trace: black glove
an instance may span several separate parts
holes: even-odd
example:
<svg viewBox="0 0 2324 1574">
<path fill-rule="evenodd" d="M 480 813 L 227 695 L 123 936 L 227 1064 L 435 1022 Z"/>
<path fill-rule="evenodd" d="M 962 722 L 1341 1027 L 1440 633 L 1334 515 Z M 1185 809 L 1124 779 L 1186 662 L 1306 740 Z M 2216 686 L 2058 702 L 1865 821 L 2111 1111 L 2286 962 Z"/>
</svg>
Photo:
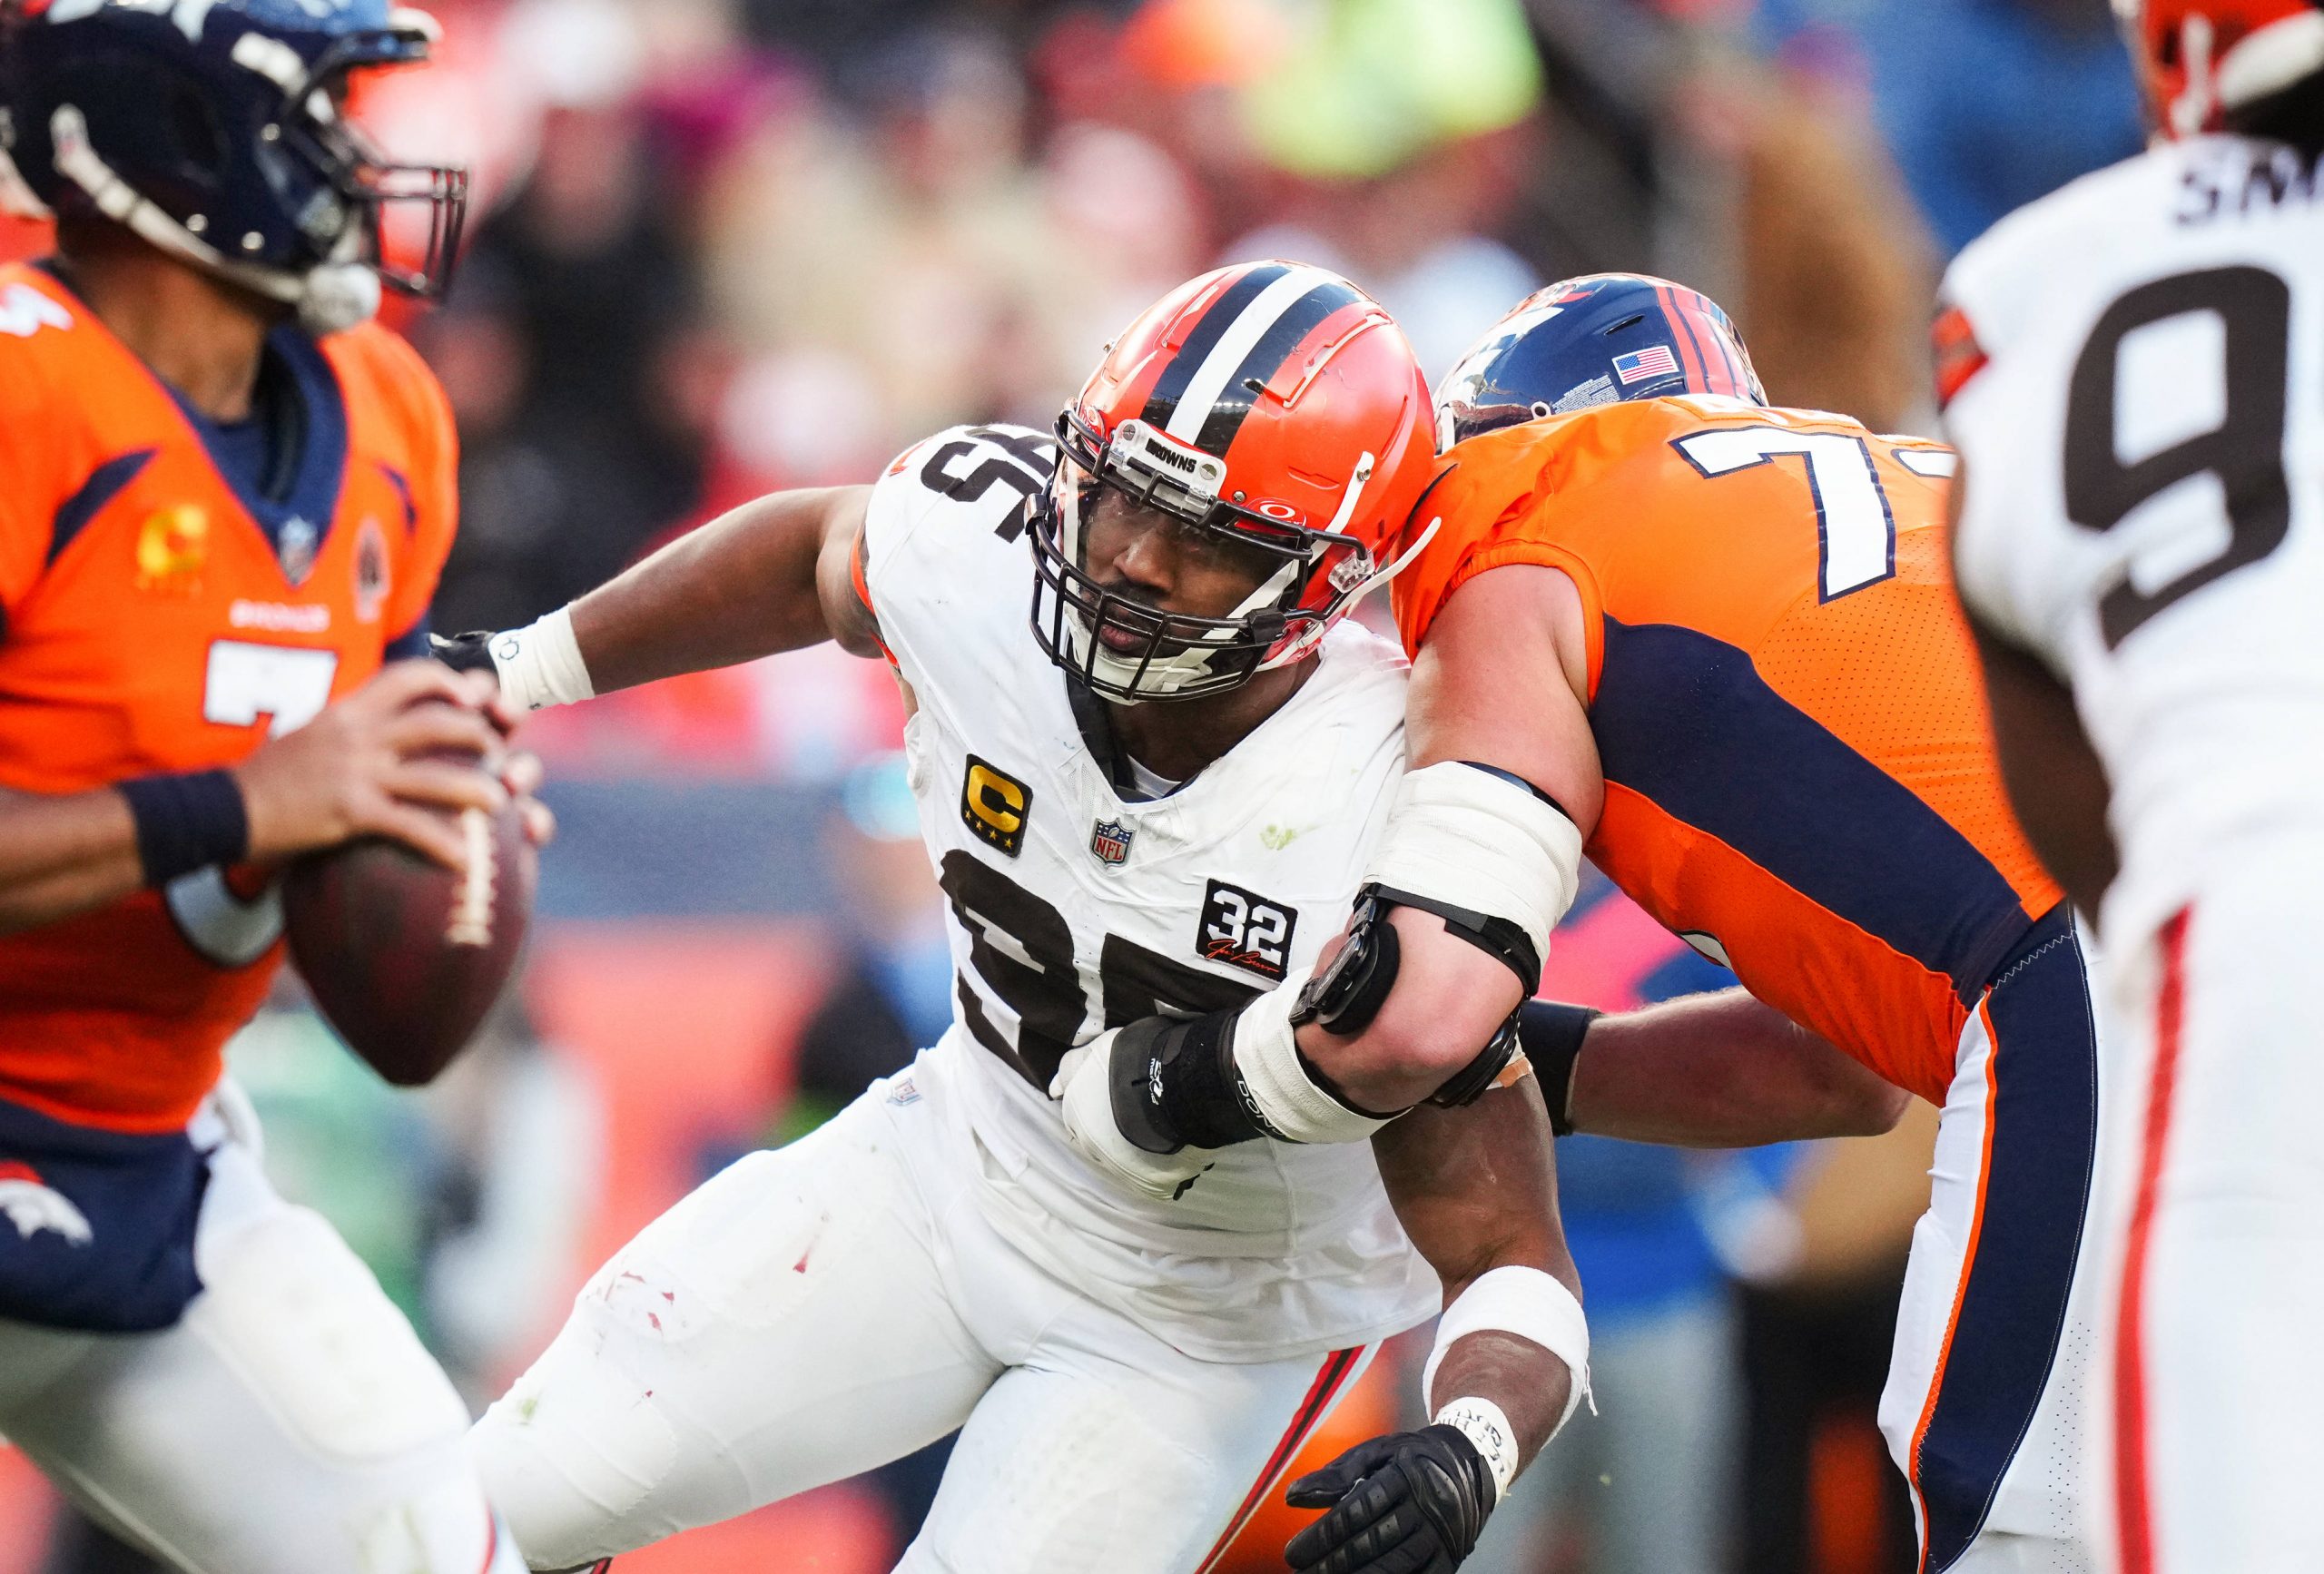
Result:
<svg viewBox="0 0 2324 1574">
<path fill-rule="evenodd" d="M 1331 1511 L 1295 1536 L 1285 1549 L 1285 1561 L 1300 1574 L 1451 1574 L 1473 1549 L 1498 1494 L 1482 1451 L 1456 1428 L 1441 1424 L 1366 1441 L 1292 1484 L 1286 1500 L 1295 1508 L 1325 1508 Z"/>
<path fill-rule="evenodd" d="M 478 631 L 448 637 L 433 635 L 429 636 L 430 655 L 438 662 L 459 671 L 480 671 L 493 675 L 497 682 L 497 670 L 487 647 L 493 634 L 489 631 Z"/>
</svg>

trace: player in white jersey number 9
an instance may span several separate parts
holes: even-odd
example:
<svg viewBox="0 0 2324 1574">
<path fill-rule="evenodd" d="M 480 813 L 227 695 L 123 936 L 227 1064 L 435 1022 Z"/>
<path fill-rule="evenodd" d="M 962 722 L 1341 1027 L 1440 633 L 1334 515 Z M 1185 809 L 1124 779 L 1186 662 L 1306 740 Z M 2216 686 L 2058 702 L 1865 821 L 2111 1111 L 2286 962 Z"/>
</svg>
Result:
<svg viewBox="0 0 2324 1574">
<path fill-rule="evenodd" d="M 2324 1188 L 2311 1157 L 2324 1028 L 2306 942 L 2324 851 L 2314 786 L 2324 767 L 2324 658 L 2315 636 L 2324 590 L 2324 4 L 2303 0 L 2121 0 L 2162 137 L 2147 154 L 2089 177 L 2005 220 L 1952 265 L 1938 325 L 1939 393 L 1964 465 L 1955 562 L 1988 679 L 2002 766 L 2028 838 L 2100 934 L 2117 1029 L 2107 1056 L 2102 1260 L 2112 1264 L 2105 1353 L 2111 1420 L 2091 1452 L 2124 1574 L 2324 1568 L 2324 1528 L 2307 1503 L 2323 1463 Z"/>
</svg>

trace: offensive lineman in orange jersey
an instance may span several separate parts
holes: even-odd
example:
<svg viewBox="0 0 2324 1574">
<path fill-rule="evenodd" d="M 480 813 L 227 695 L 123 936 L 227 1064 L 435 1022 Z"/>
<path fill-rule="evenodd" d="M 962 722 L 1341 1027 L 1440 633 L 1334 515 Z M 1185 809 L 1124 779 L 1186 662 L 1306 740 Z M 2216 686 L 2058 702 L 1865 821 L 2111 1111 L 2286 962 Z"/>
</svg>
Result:
<svg viewBox="0 0 2324 1574">
<path fill-rule="evenodd" d="M 1725 313 L 1692 290 L 1633 275 L 1598 275 L 1550 287 L 1519 306 L 1438 390 L 1445 471 L 1411 527 L 1435 532 L 1394 587 L 1399 624 L 1416 662 L 1409 719 L 1413 772 L 1387 838 L 1425 837 L 1428 856 L 1383 861 L 1371 890 L 1388 919 L 1353 922 L 1347 946 L 1287 1013 L 1303 1065 L 1349 1117 L 1305 1126 L 1248 1075 L 1249 1125 L 1275 1136 L 1327 1141 L 1500 1064 L 1503 1028 L 1571 890 L 1570 874 L 1533 849 L 1588 855 L 1646 910 L 1738 974 L 1744 989 L 1614 1018 L 1541 1002 L 1521 1012 L 1519 1031 L 1562 1129 L 1705 1146 L 1793 1134 L 1748 1087 L 1758 1055 L 1789 1034 L 1817 1037 L 1944 1110 L 1932 1205 L 1916 1235 L 1881 1424 L 1913 1488 L 1925 1570 L 2088 1568 L 2074 1438 L 2089 1314 L 2076 1269 L 2096 1140 L 2096 1053 L 2083 959 L 2068 909 L 2024 841 L 2004 799 L 1970 639 L 1951 599 L 1944 515 L 1951 451 L 1823 413 L 1769 408 Z M 1294 1566 L 1322 1574 L 1381 1574 L 1468 1549 L 1432 1525 L 1384 1530 L 1384 1501 L 1425 1492 L 1371 1483 L 1405 1468 L 1391 1438 L 1351 1453 L 1305 1496 L 1339 1506 L 1292 1546 Z M 1199 1163 L 1199 1149 L 1162 1156 L 1123 1120 L 1131 1167 Z M 1237 1074 L 1258 1062 L 1256 1005 L 1233 1028 Z M 1152 1102 L 1183 1100 L 1165 1064 Z M 1125 1156 L 1102 1130 L 1089 1146 Z"/>
<path fill-rule="evenodd" d="M 455 526 L 453 437 L 442 395 L 409 346 L 365 320 L 379 296 L 379 210 L 416 188 L 453 239 L 463 190 L 458 172 L 387 166 L 339 115 L 350 72 L 425 59 L 433 25 L 378 0 L 179 0 L 178 4 L 33 0 L 0 12 L 0 189 L 55 215 L 59 254 L 40 265 L 0 270 L 0 1429 L 91 1515 L 173 1566 L 200 1574 L 346 1574 L 385 1567 L 452 1574 L 522 1569 L 460 1451 L 465 1407 L 369 1274 L 320 1220 L 271 1192 L 249 1108 L 221 1078 L 221 1047 L 263 998 L 280 957 L 280 915 L 261 867 L 363 834 L 390 835 L 458 868 L 463 851 L 447 810 L 498 808 L 535 778 L 527 761 L 502 780 L 427 754 L 494 750 L 505 718 L 471 681 L 430 662 L 381 663 L 426 649 L 428 605 Z M 444 248 L 427 273 L 389 280 L 424 295 L 441 287 Z"/>
</svg>

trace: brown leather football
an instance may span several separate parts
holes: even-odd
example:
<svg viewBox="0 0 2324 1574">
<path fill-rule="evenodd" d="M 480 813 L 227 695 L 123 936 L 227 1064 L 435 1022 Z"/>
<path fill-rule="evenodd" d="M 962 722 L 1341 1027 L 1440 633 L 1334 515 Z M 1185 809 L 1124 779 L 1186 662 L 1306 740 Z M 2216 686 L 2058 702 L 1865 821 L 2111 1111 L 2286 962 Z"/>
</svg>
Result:
<svg viewBox="0 0 2324 1574">
<path fill-rule="evenodd" d="M 522 815 L 513 805 L 494 815 L 469 809 L 458 817 L 468 858 L 458 874 L 391 840 L 368 838 L 294 861 L 284 875 L 281 895 L 290 955 L 325 1018 L 348 1044 L 392 1085 L 417 1086 L 431 1081 L 466 1045 L 507 984 L 528 929 L 537 871 L 537 851 L 525 835 Z"/>
</svg>

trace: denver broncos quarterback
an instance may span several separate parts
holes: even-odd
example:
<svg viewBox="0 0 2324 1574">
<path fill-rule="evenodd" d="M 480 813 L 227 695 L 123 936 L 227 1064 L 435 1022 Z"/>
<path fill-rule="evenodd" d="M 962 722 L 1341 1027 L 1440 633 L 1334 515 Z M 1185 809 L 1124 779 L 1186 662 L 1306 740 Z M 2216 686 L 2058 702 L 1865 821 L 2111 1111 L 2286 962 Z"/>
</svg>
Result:
<svg viewBox="0 0 2324 1574">
<path fill-rule="evenodd" d="M 320 1219 L 270 1190 L 250 1109 L 221 1078 L 221 1047 L 262 999 L 280 956 L 281 914 L 259 867 L 364 834 L 389 835 L 458 868 L 463 852 L 448 809 L 497 809 L 532 782 L 528 763 L 501 780 L 428 753 L 483 753 L 502 733 L 487 685 L 430 662 L 381 663 L 425 651 L 427 606 L 454 527 L 452 436 L 443 398 L 410 349 L 363 319 L 379 298 L 379 211 L 415 194 L 438 222 L 430 267 L 389 281 L 422 295 L 441 288 L 460 209 L 458 172 L 387 165 L 339 113 L 350 74 L 425 58 L 433 25 L 378 0 L 29 0 L 0 11 L 0 185 L 57 222 L 56 255 L 0 274 L 0 1430 L 92 1516 L 191 1574 L 349 1574 L 390 1567 L 448 1574 L 522 1568 L 462 1452 L 463 1405 L 369 1273 Z"/>
<path fill-rule="evenodd" d="M 1945 1109 L 1931 1207 L 1918 1227 L 1881 1423 L 1913 1489 L 1926 1570 L 2090 1568 L 2077 1443 L 2095 1275 L 2077 1272 L 2097 1140 L 2097 1059 L 2083 953 L 2069 910 L 2007 812 L 1968 635 L 1950 595 L 1944 512 L 1954 453 L 1822 413 L 1769 408 L 1727 314 L 1691 290 L 1637 275 L 1594 275 L 1551 286 L 1518 306 L 1439 387 L 1445 471 L 1423 514 L 1444 521 L 1395 585 L 1399 629 L 1416 657 L 1409 725 L 1415 765 L 1384 834 L 1374 917 L 1307 988 L 1171 1031 L 1223 1043 L 1235 1068 L 1277 1063 L 1287 1039 L 1336 1102 L 1317 1119 L 1254 1077 L 1245 1109 L 1225 1106 L 1167 1055 L 1143 1092 L 1102 1105 L 1066 1098 L 1074 1137 L 1085 1154 L 1157 1185 L 1214 1156 L 1155 1141 L 1153 1115 L 1204 1107 L 1212 1135 L 1346 1141 L 1443 1083 L 1497 1066 L 1521 1037 L 1561 1129 L 1701 1145 L 1779 1136 L 1736 1097 L 1763 1054 L 1807 1038 Z M 1583 851 L 1647 911 L 1738 974 L 1744 989 L 1615 1019 L 1524 999 Z M 1295 1565 L 1330 1574 L 1397 1568 L 1364 1546 L 1380 1512 L 1359 1487 L 1294 1546 Z M 1470 945 L 1413 916 L 1414 899 L 1472 912 Z M 1393 1460 L 1394 1438 L 1356 1451 L 1334 1485 Z M 1105 1046 L 1116 1067 L 1155 1054 Z"/>
<path fill-rule="evenodd" d="M 2324 762 L 2324 672 L 2316 611 L 2324 591 L 2324 8 L 2305 0 L 2149 0 L 2122 5 L 2162 138 L 2145 154 L 2087 177 L 2006 219 L 1954 262 L 1938 321 L 1940 392 L 1966 465 L 1955 550 L 1960 588 L 1985 662 L 2010 792 L 2039 850 L 2098 929 L 2108 956 L 2117 1112 L 2107 1127 L 2110 1362 L 2102 1371 L 2112 1422 L 2098 1431 L 2119 1566 L 2127 1574 L 2230 1569 L 2265 1574 L 2324 1566 L 2324 1530 L 2309 1501 L 2324 1454 L 2314 1416 L 2324 1399 L 2324 1199 L 2309 1120 L 2324 1030 L 2313 983 L 2308 896 L 2324 871 L 2315 787 Z"/>
</svg>

